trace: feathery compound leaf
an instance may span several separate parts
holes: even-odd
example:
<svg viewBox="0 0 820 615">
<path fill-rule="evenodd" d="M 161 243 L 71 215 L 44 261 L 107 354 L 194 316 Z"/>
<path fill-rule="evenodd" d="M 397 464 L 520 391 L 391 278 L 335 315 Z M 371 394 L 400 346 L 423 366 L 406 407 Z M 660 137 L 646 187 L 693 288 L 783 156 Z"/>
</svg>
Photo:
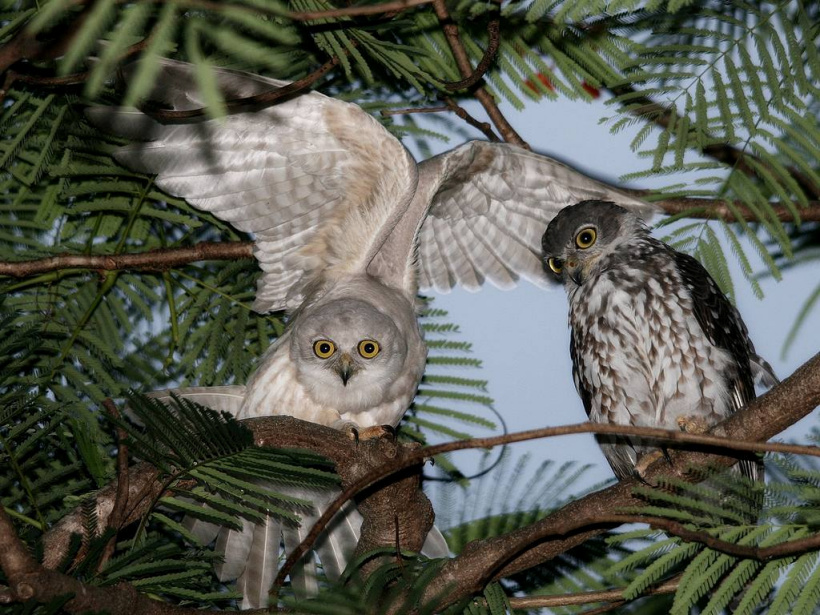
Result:
<svg viewBox="0 0 820 615">
<path fill-rule="evenodd" d="M 145 428 L 139 429 L 124 421 L 119 422 L 128 432 L 133 452 L 167 471 L 173 465 L 180 469 L 189 470 L 204 462 L 236 454 L 253 445 L 253 435 L 229 414 L 217 412 L 186 399 L 172 396 L 172 401 L 167 405 L 159 400 L 132 392 L 128 397 L 130 410 Z"/>
</svg>

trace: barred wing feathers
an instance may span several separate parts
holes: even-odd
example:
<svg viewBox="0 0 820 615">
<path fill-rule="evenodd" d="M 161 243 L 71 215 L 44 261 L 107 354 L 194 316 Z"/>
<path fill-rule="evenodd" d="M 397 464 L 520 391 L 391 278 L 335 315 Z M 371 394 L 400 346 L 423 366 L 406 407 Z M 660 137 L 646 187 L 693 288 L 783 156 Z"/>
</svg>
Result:
<svg viewBox="0 0 820 615">
<path fill-rule="evenodd" d="M 265 274 L 259 281 L 254 309 L 261 312 L 300 306 L 307 289 L 326 279 L 363 272 L 403 213 L 415 191 L 417 167 L 405 148 L 360 107 L 311 92 L 255 113 L 241 113 L 219 120 L 163 125 L 135 109 L 94 107 L 86 111 L 91 121 L 102 128 L 121 135 L 148 141 L 120 148 L 115 157 L 131 169 L 157 174 L 156 183 L 164 190 L 256 237 L 255 254 Z M 198 108 L 204 103 L 197 98 L 190 65 L 165 59 L 153 97 L 177 110 Z M 226 70 L 215 70 L 219 85 L 226 98 L 242 97 L 283 86 L 284 82 Z"/>
<path fill-rule="evenodd" d="M 441 182 L 433 198 L 428 214 L 421 227 L 418 240 L 419 284 L 421 288 L 447 292 L 456 284 L 475 292 L 487 280 L 501 289 L 513 288 L 521 278 L 545 288 L 549 282 L 541 263 L 541 237 L 550 220 L 564 207 L 586 199 L 611 200 L 647 218 L 657 210 L 647 203 L 591 178 L 555 159 L 510 145 L 473 141 L 419 164 L 419 181 L 422 185 L 431 175 L 440 177 Z"/>
</svg>

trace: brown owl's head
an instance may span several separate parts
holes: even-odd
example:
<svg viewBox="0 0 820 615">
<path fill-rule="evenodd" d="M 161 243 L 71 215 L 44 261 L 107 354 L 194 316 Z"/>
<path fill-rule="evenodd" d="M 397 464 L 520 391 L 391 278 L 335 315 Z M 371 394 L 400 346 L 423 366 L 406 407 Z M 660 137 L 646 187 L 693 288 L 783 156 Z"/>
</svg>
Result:
<svg viewBox="0 0 820 615">
<path fill-rule="evenodd" d="M 589 276 L 601 256 L 610 252 L 623 241 L 647 235 L 648 231 L 641 218 L 624 208 L 608 201 L 588 200 L 565 208 L 556 215 L 549 225 L 542 238 L 543 264 L 546 271 L 553 274 L 560 282 L 574 284 L 580 286 Z"/>
</svg>

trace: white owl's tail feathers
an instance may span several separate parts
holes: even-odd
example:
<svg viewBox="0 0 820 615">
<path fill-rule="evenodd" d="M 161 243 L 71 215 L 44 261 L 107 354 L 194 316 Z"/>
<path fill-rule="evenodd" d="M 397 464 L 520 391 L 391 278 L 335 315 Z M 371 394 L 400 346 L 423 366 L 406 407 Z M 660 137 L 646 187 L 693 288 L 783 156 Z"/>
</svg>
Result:
<svg viewBox="0 0 820 615">
<path fill-rule="evenodd" d="M 243 594 L 242 609 L 267 607 L 268 592 L 278 571 L 281 556 L 291 552 L 300 544 L 332 501 L 340 494 L 338 490 L 274 482 L 264 484 L 267 489 L 313 503 L 311 508 L 294 510 L 301 520 L 301 525 L 267 516 L 263 523 L 256 523 L 240 517 L 241 529 L 235 530 L 186 515 L 183 524 L 204 547 L 216 539 L 215 551 L 223 556 L 223 561 L 215 565 L 216 576 L 223 582 L 236 581 L 237 590 Z M 319 590 L 316 561 L 317 554 L 325 576 L 330 581 L 338 580 L 353 556 L 360 536 L 362 519 L 353 502 L 347 502 L 334 517 L 313 547 L 294 568 L 291 574 L 291 583 L 297 597 L 315 596 Z M 219 387 L 193 387 L 151 392 L 150 396 L 166 403 L 172 401 L 172 395 L 190 400 L 205 406 L 237 416 L 244 400 L 245 386 L 223 386 Z M 428 534 L 421 553 L 430 558 L 448 557 L 450 552 L 445 539 L 439 530 L 433 527 Z M 284 542 L 285 552 L 280 550 Z"/>
<path fill-rule="evenodd" d="M 280 560 L 295 549 L 304 539 L 329 504 L 339 495 L 340 491 L 270 483 L 266 487 L 290 496 L 313 502 L 314 506 L 309 511 L 299 510 L 302 522 L 298 525 L 268 517 L 265 522 L 256 524 L 241 518 L 242 530 L 236 530 L 199 520 L 189 516 L 185 518 L 184 525 L 204 546 L 216 539 L 215 551 L 223 556 L 223 561 L 215 566 L 217 577 L 224 582 L 236 580 L 236 589 L 243 594 L 241 609 L 262 608 L 268 606 L 268 593 L 279 568 Z M 360 535 L 362 519 L 352 502 L 348 502 L 336 515 L 314 545 L 314 551 L 307 552 L 291 572 L 291 584 L 297 597 L 307 597 L 317 595 L 319 588 L 316 554 L 326 578 L 332 582 L 338 580 L 353 557 Z M 449 549 L 441 532 L 434 526 L 428 534 L 421 553 L 430 558 L 449 557 Z"/>
<path fill-rule="evenodd" d="M 236 418 L 245 396 L 245 386 L 235 385 L 237 386 L 195 387 L 191 387 L 153 391 L 147 395 L 166 404 L 172 402 L 172 394 L 179 398 L 183 398 L 215 410 L 227 412 Z"/>
</svg>

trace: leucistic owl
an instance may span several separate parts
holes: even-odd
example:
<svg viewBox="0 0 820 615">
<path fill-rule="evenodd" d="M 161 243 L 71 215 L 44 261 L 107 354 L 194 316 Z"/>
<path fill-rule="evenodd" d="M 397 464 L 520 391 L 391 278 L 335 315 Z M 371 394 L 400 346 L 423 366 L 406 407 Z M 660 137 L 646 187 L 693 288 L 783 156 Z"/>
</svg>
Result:
<svg viewBox="0 0 820 615">
<path fill-rule="evenodd" d="M 740 315 L 697 259 L 679 252 L 652 237 L 640 217 L 611 202 L 589 200 L 565 208 L 551 221 L 543 237 L 544 266 L 563 283 L 569 299 L 570 349 L 575 384 L 591 422 L 701 430 L 717 423 L 749 403 L 755 396 L 755 382 L 771 386 L 778 382 L 769 365 L 757 355 Z M 598 438 L 605 456 L 619 480 L 633 475 L 642 456 L 652 449 L 633 439 Z M 753 479 L 762 479 L 762 465 L 748 458 L 739 463 L 741 473 Z"/>
<path fill-rule="evenodd" d="M 541 229 L 563 207 L 584 198 L 611 198 L 644 215 L 653 212 L 651 206 L 596 181 L 552 159 L 508 145 L 471 142 L 417 165 L 403 145 L 360 107 L 311 92 L 258 112 L 235 114 L 221 120 L 162 124 L 135 109 L 93 107 L 86 112 L 91 121 L 105 130 L 140 141 L 116 151 L 115 158 L 129 168 L 156 175 L 157 186 L 255 236 L 255 255 L 264 273 L 259 281 L 254 309 L 260 312 L 285 309 L 292 315 L 287 330 L 267 351 L 246 385 L 177 391 L 199 403 L 232 412 L 239 418 L 284 414 L 330 426 L 361 429 L 383 425 L 396 426 L 412 401 L 425 367 L 426 350 L 416 320 L 415 304 L 418 288 L 446 291 L 458 284 L 475 291 L 487 280 L 506 289 L 523 278 L 541 286 L 549 285 L 538 256 Z M 223 531 L 217 544 L 226 551 L 222 578 L 240 574 L 239 585 L 246 597 L 243 606 L 265 606 L 280 542 L 279 532 L 247 524 L 242 532 Z M 204 106 L 191 65 L 163 59 L 151 99 L 170 109 L 185 110 Z M 214 72 L 225 99 L 239 99 L 284 86 L 284 82 L 224 69 Z M 326 572 L 338 573 L 356 536 L 333 542 L 338 548 L 320 554 Z M 447 548 L 433 536 L 428 540 L 440 553 Z M 313 525 L 303 518 L 302 534 Z M 327 565 L 325 557 L 338 559 L 338 565 Z M 286 532 L 285 545 L 295 543 Z"/>
</svg>

